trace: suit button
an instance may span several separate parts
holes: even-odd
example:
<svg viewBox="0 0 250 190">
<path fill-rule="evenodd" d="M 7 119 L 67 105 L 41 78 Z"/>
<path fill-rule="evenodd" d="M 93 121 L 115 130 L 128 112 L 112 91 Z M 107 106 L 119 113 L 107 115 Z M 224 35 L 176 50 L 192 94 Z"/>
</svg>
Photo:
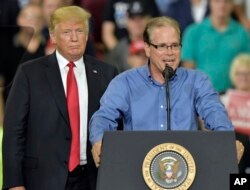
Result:
<svg viewBox="0 0 250 190">
<path fill-rule="evenodd" d="M 64 161 L 64 165 L 68 166 L 68 161 Z"/>
<path fill-rule="evenodd" d="M 66 137 L 66 140 L 69 141 L 71 140 L 71 137 Z"/>
</svg>

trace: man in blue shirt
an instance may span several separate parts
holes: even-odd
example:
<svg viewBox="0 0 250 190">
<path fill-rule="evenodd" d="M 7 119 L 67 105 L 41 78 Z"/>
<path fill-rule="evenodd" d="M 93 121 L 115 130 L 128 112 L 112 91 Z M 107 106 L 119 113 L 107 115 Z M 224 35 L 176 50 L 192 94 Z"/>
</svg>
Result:
<svg viewBox="0 0 250 190">
<path fill-rule="evenodd" d="M 126 71 L 112 80 L 101 100 L 101 107 L 93 116 L 90 122 L 90 140 L 93 145 L 92 151 L 97 167 L 99 164 L 99 158 L 102 138 L 105 131 L 116 130 L 118 125 L 118 120 L 122 118 L 124 125 L 124 130 L 167 130 L 166 103 L 166 96 L 165 79 L 162 73 L 167 65 L 173 69 L 174 73 L 169 82 L 171 105 L 171 130 L 198 130 L 197 119 L 199 115 L 204 121 L 205 127 L 211 130 L 233 130 L 233 127 L 227 115 L 225 108 L 221 103 L 217 92 L 213 89 L 212 85 L 207 76 L 199 71 L 193 70 L 189 70 L 179 67 L 181 49 L 179 24 L 173 19 L 166 17 L 157 17 L 150 20 L 146 26 L 144 33 L 145 51 L 149 61 L 145 66 Z"/>
</svg>

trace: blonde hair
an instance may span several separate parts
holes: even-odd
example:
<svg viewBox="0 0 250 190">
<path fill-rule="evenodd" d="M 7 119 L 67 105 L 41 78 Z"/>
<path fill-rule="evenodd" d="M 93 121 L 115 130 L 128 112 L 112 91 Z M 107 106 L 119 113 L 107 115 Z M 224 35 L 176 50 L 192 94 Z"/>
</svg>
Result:
<svg viewBox="0 0 250 190">
<path fill-rule="evenodd" d="M 175 29 L 179 36 L 180 41 L 181 39 L 181 33 L 180 26 L 178 22 L 172 18 L 164 16 L 160 16 L 162 17 L 155 17 L 150 19 L 147 24 L 143 33 L 143 38 L 146 43 L 150 42 L 150 36 L 154 28 L 163 27 L 167 26 L 168 27 L 173 27 Z"/>
<path fill-rule="evenodd" d="M 233 59 L 230 71 L 230 76 L 231 80 L 234 84 L 235 81 L 235 78 L 236 72 L 238 68 L 243 67 L 248 68 L 250 71 L 250 55 L 245 53 L 243 53 L 238 55 Z"/>
<path fill-rule="evenodd" d="M 55 10 L 50 19 L 49 31 L 52 32 L 54 31 L 56 25 L 62 22 L 72 20 L 78 21 L 83 23 L 84 25 L 85 32 L 88 33 L 89 31 L 89 19 L 91 16 L 91 14 L 89 12 L 82 8 L 78 6 L 64 6 L 66 7 L 61 7 Z"/>
</svg>

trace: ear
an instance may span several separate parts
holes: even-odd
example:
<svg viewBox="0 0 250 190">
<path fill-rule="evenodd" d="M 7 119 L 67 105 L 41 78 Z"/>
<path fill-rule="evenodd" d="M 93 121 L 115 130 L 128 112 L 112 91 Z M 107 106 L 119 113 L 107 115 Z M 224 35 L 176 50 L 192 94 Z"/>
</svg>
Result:
<svg viewBox="0 0 250 190">
<path fill-rule="evenodd" d="M 22 23 L 23 19 L 21 15 L 20 13 L 17 17 L 16 22 L 18 26 L 22 26 L 23 25 L 23 21 Z"/>
<path fill-rule="evenodd" d="M 50 32 L 50 38 L 52 43 L 55 44 L 56 44 L 56 38 L 54 32 Z"/>
<path fill-rule="evenodd" d="M 150 57 L 150 50 L 149 43 L 148 45 L 145 41 L 144 43 L 144 47 L 145 53 L 148 58 Z"/>
<path fill-rule="evenodd" d="M 88 35 L 86 35 L 86 43 L 88 40 Z"/>
</svg>

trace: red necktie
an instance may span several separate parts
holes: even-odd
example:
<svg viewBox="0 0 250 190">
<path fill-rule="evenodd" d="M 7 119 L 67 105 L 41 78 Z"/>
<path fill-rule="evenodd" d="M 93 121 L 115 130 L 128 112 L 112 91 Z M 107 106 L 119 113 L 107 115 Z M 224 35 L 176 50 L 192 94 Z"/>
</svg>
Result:
<svg viewBox="0 0 250 190">
<path fill-rule="evenodd" d="M 71 145 L 69 163 L 69 170 L 70 172 L 74 170 L 79 164 L 80 162 L 80 139 L 79 135 L 80 125 L 79 101 L 77 84 L 73 68 L 76 65 L 72 62 L 71 61 L 68 65 L 69 69 L 67 77 L 67 103 L 69 116 L 72 138 Z"/>
</svg>

